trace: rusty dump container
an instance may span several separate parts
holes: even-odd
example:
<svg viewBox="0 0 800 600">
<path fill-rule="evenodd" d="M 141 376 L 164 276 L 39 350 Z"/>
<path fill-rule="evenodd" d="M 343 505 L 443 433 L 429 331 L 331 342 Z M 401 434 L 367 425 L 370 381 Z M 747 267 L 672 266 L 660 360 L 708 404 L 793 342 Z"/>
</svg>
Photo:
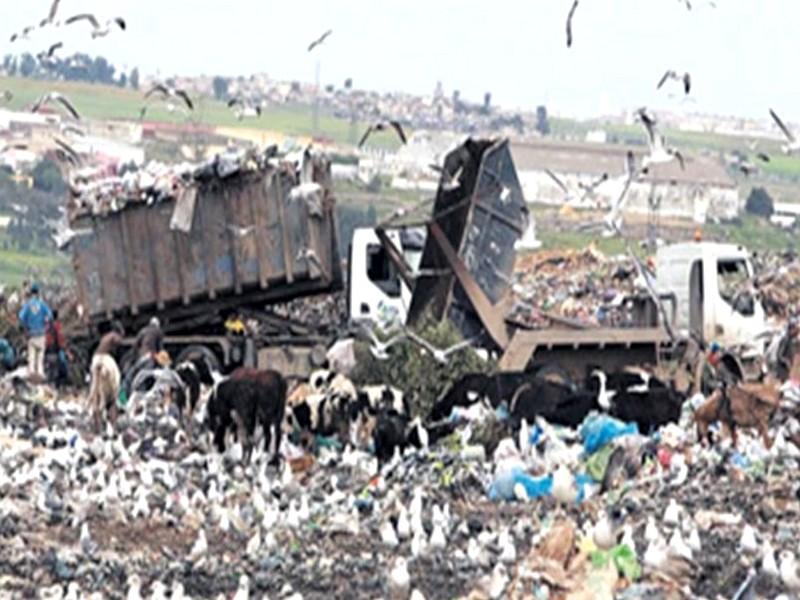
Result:
<svg viewBox="0 0 800 600">
<path fill-rule="evenodd" d="M 73 229 L 90 229 L 92 233 L 76 237 L 71 244 L 79 297 L 93 327 L 117 318 L 127 327 L 139 327 L 151 314 L 158 314 L 169 321 L 202 321 L 204 315 L 242 307 L 256 308 L 302 296 L 342 289 L 342 272 L 337 247 L 329 162 L 321 157 L 314 157 L 310 181 L 301 185 L 293 164 L 271 165 L 221 178 L 197 181 L 175 199 L 148 205 L 143 202 L 129 203 L 121 210 L 102 216 L 83 215 L 72 220 Z M 185 230 L 173 226 L 180 210 Z M 190 209 L 185 211 L 187 193 Z"/>
</svg>

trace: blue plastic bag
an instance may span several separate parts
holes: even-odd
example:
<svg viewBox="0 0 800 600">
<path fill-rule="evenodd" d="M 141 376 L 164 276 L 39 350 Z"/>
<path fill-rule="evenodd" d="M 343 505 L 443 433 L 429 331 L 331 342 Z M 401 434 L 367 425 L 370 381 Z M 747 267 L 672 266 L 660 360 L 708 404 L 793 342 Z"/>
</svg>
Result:
<svg viewBox="0 0 800 600">
<path fill-rule="evenodd" d="M 515 500 L 514 488 L 517 484 L 521 484 L 525 490 L 529 499 L 542 497 L 550 494 L 552 487 L 552 475 L 548 475 L 540 477 L 534 477 L 524 472 L 521 468 L 516 467 L 509 470 L 503 471 L 497 474 L 489 489 L 488 493 L 490 500 L 494 501 L 501 500 Z"/>
<path fill-rule="evenodd" d="M 579 433 L 584 442 L 584 452 L 589 455 L 592 454 L 614 439 L 621 436 L 626 435 L 639 434 L 637 423 L 625 423 L 610 416 L 598 414 L 591 414 L 585 419 L 580 428 Z"/>
</svg>

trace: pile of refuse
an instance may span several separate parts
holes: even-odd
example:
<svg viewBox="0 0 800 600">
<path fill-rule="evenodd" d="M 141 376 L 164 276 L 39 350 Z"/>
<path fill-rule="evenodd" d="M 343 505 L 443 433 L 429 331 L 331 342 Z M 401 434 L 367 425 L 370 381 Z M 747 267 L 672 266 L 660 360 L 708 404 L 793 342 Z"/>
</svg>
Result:
<svg viewBox="0 0 800 600">
<path fill-rule="evenodd" d="M 761 598 L 800 590 L 796 559 L 800 537 L 800 488 L 796 476 L 800 460 L 800 426 L 793 417 L 772 428 L 770 449 L 743 430 L 734 449 L 726 440 L 710 448 L 699 443 L 690 417 L 698 397 L 687 402 L 680 424 L 671 424 L 646 437 L 634 426 L 592 412 L 578 429 L 554 427 L 542 419 L 513 428 L 503 407 L 492 410 L 480 402 L 449 415 L 454 432 L 431 447 L 410 450 L 381 465 L 370 452 L 344 447 L 337 440 L 318 437 L 313 453 L 284 441 L 282 467 L 267 467 L 268 456 L 258 448 L 247 465 L 237 443 L 221 455 L 214 450 L 204 427 L 202 405 L 189 426 L 182 426 L 160 398 L 145 396 L 101 436 L 92 434 L 81 397 L 62 395 L 9 375 L 0 384 L 0 589 L 14 597 L 139 597 L 250 598 L 588 598 L 731 598 L 746 584 Z"/>
</svg>

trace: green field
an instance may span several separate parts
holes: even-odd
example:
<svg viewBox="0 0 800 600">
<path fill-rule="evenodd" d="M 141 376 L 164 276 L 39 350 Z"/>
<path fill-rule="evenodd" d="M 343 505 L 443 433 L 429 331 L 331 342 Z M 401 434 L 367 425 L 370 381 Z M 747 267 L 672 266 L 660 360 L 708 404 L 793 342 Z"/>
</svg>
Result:
<svg viewBox="0 0 800 600">
<path fill-rule="evenodd" d="M 33 279 L 49 279 L 54 273 L 59 272 L 67 274 L 71 273 L 70 262 L 66 256 L 55 251 L 31 252 L 25 252 L 17 250 L 8 250 L 0 249 L 0 284 L 14 287 L 20 285 L 23 281 Z"/>
<path fill-rule="evenodd" d="M 132 89 L 78 82 L 53 82 L 19 78 L 0 77 L 0 90 L 9 89 L 15 96 L 8 106 L 13 109 L 21 110 L 29 106 L 44 93 L 55 91 L 65 94 L 81 115 L 88 118 L 138 121 L 145 102 L 143 93 Z M 209 98 L 198 98 L 194 112 L 189 118 L 177 112 L 170 113 L 163 104 L 156 101 L 149 103 L 146 119 L 150 121 L 177 123 L 191 122 L 216 127 L 229 127 L 256 130 L 278 131 L 287 135 L 314 136 L 311 107 L 307 105 L 290 105 L 272 106 L 265 109 L 261 117 L 239 121 L 225 103 Z M 328 139 L 341 144 L 354 144 L 367 126 L 363 123 L 356 123 L 354 127 L 349 120 L 336 118 L 320 113 L 318 137 Z M 368 144 L 383 148 L 396 147 L 396 139 L 388 135 L 371 138 Z"/>
</svg>

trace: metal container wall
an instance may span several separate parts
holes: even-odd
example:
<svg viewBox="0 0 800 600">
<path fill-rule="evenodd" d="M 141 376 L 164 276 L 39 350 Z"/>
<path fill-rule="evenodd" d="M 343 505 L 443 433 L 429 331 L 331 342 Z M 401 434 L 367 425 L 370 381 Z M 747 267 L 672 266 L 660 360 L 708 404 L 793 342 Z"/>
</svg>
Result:
<svg viewBox="0 0 800 600">
<path fill-rule="evenodd" d="M 81 302 L 93 323 L 158 311 L 179 311 L 184 316 L 193 312 L 211 309 L 215 300 L 226 300 L 228 305 L 274 302 L 341 287 L 341 268 L 335 239 L 334 202 L 329 190 L 329 164 L 315 164 L 315 179 L 323 186 L 315 204 L 302 195 L 290 193 L 297 184 L 295 174 L 287 169 L 274 169 L 240 174 L 199 184 L 191 229 L 188 233 L 170 230 L 170 221 L 177 202 L 167 201 L 151 205 L 135 204 L 103 217 L 81 217 L 72 224 L 76 228 L 89 228 L 94 233 L 77 237 L 73 242 L 73 262 Z M 313 251 L 314 261 L 304 257 L 307 250 Z"/>
</svg>

